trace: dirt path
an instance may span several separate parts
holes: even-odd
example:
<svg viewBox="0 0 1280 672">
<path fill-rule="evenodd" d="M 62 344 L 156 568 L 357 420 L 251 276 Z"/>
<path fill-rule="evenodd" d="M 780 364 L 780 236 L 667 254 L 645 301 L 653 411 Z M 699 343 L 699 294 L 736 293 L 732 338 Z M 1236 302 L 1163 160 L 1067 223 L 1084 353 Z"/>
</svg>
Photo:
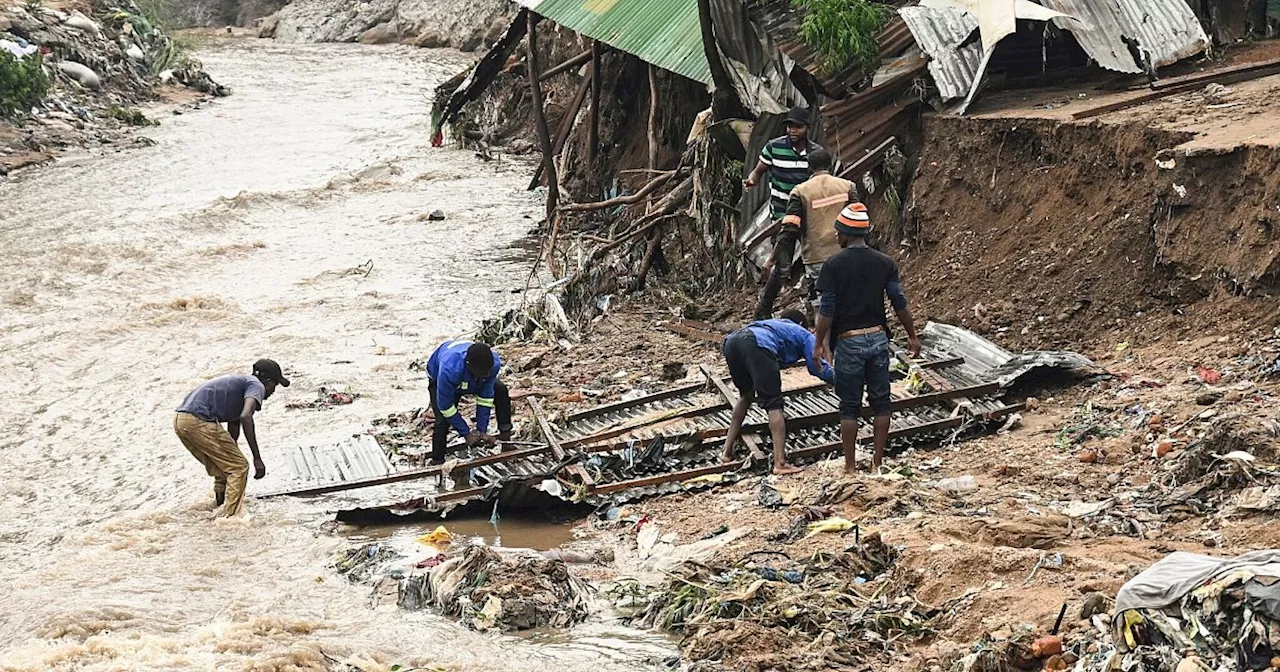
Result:
<svg viewBox="0 0 1280 672">
<path fill-rule="evenodd" d="M 199 55 L 237 94 L 197 113 L 169 117 L 153 132 L 154 147 L 107 156 L 67 160 L 0 185 L 0 380 L 0 534 L 0 670 L 209 669 L 329 669 L 327 657 L 465 669 L 598 670 L 635 668 L 605 633 L 587 632 L 592 644 L 571 640 L 539 644 L 477 636 L 430 615 L 368 610 L 366 589 L 342 584 L 325 567 L 342 541 L 316 532 L 326 513 L 318 506 L 289 501 L 251 502 L 249 520 L 213 523 L 211 484 L 171 434 L 171 409 L 200 380 L 246 368 L 259 355 L 282 362 L 295 384 L 269 401 L 258 422 L 268 469 L 279 469 L 285 448 L 349 436 L 385 410 L 416 406 L 426 383 L 406 366 L 438 342 L 512 302 L 528 267 L 513 260 L 509 245 L 525 234 L 540 203 L 522 188 L 528 171 L 510 162 L 480 163 L 470 152 L 428 148 L 427 95 L 436 82 L 462 66 L 457 53 L 337 45 L 284 47 L 257 41 L 233 41 Z M 311 398 L 319 385 L 349 386 L 363 395 L 354 405 L 328 411 L 285 410 L 286 401 Z M 419 217 L 439 207 L 449 218 L 438 224 Z"/>
</svg>

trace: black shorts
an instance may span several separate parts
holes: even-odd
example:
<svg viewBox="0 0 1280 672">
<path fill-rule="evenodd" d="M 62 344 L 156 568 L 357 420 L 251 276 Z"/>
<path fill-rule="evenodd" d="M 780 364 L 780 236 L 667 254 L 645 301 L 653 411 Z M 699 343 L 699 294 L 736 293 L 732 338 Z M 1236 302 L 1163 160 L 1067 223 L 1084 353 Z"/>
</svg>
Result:
<svg viewBox="0 0 1280 672">
<path fill-rule="evenodd" d="M 758 346 L 754 334 L 748 329 L 742 329 L 728 336 L 725 340 L 722 348 L 732 380 L 741 395 L 746 398 L 755 397 L 763 408 L 767 410 L 782 409 L 784 405 L 781 389 L 780 367 L 774 354 Z"/>
</svg>

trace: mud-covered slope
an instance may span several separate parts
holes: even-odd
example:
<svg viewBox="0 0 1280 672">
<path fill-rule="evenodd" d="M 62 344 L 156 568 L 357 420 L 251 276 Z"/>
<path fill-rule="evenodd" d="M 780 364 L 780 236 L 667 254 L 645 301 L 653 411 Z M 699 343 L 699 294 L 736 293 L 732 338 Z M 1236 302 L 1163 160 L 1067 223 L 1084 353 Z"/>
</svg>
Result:
<svg viewBox="0 0 1280 672">
<path fill-rule="evenodd" d="M 1272 223 L 1275 194 L 1280 187 L 1276 148 L 1247 146 L 1207 153 L 1185 145 L 1193 135 L 1136 124 L 1084 124 L 1022 119 L 964 119 L 937 117 L 926 120 L 924 148 L 915 177 L 904 246 L 896 249 L 914 297 L 931 317 L 989 332 L 1003 332 L 1016 344 L 1042 347 L 1087 344 L 1110 331 L 1123 331 L 1135 322 L 1161 321 L 1174 328 L 1192 329 L 1229 317 L 1272 310 L 1260 299 L 1275 287 L 1277 251 Z"/>
<path fill-rule="evenodd" d="M 340 0 L 296 0 L 276 14 L 262 21 L 262 35 L 290 42 L 332 42 L 403 43 L 426 47 L 451 47 L 472 51 L 492 44 L 500 35 L 510 17 L 515 13 L 514 4 L 507 0 L 373 0 L 369 2 L 351 3 Z"/>
</svg>

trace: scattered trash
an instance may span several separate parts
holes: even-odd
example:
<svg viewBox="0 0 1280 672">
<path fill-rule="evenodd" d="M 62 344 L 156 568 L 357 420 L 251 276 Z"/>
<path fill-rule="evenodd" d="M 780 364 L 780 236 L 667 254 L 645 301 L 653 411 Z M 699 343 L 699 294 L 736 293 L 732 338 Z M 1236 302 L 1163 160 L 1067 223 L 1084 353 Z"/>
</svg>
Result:
<svg viewBox="0 0 1280 672">
<path fill-rule="evenodd" d="M 429 213 L 427 217 L 428 221 L 442 221 L 446 219 L 446 216 L 443 210 L 437 209 Z"/>
<path fill-rule="evenodd" d="M 1250 552 L 1235 558 L 1221 558 L 1176 551 L 1128 581 L 1117 594 L 1110 638 L 1119 658 L 1117 669 L 1156 669 L 1151 664 L 1160 664 L 1162 669 L 1261 670 L 1269 668 L 1280 650 L 1272 634 L 1280 631 L 1280 549 Z"/>
<path fill-rule="evenodd" d="M 840 517 L 832 517 L 826 519 L 808 524 L 808 534 L 803 538 L 808 538 L 824 532 L 843 532 L 854 528 L 855 524 L 850 520 Z"/>
<path fill-rule="evenodd" d="M 970 475 L 965 475 L 960 477 L 943 479 L 938 481 L 934 486 L 941 491 L 956 494 L 971 492 L 978 490 L 979 486 L 974 476 Z"/>
<path fill-rule="evenodd" d="M 443 526 L 439 526 L 430 533 L 418 537 L 419 542 L 427 545 L 436 546 L 446 546 L 452 543 L 453 535 Z"/>
<path fill-rule="evenodd" d="M 1218 371 L 1210 368 L 1202 367 L 1197 367 L 1197 374 L 1200 380 L 1205 383 L 1211 385 L 1215 385 L 1221 382 L 1222 378 L 1222 374 Z"/>
<path fill-rule="evenodd" d="M 545 627 L 564 628 L 580 622 L 588 615 L 588 586 L 569 572 L 563 561 L 546 558 L 538 554 L 500 553 L 484 546 L 472 546 L 434 567 L 424 576 L 409 577 L 401 584 L 400 605 L 409 608 L 428 604 L 443 614 L 457 617 L 464 625 L 477 630 L 511 631 Z"/>
<path fill-rule="evenodd" d="M 293 409 L 304 409 L 323 410 L 340 405 L 349 405 L 362 395 L 347 391 L 332 390 L 323 386 L 318 389 L 316 398 L 305 401 L 293 401 L 286 404 L 286 408 Z"/>
</svg>

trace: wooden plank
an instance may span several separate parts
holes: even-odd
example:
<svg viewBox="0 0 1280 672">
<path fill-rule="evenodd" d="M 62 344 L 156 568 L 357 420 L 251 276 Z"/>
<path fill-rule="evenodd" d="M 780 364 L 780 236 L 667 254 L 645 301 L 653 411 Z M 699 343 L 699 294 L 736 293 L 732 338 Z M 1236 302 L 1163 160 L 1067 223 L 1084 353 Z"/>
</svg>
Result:
<svg viewBox="0 0 1280 672">
<path fill-rule="evenodd" d="M 730 406 L 734 406 L 738 403 L 739 398 L 722 378 L 713 374 L 708 366 L 704 364 L 699 366 L 705 378 L 714 386 L 718 389 L 726 401 Z M 747 433 L 742 433 L 741 438 L 753 455 L 765 454 L 759 440 L 755 435 Z"/>
<path fill-rule="evenodd" d="M 441 473 L 443 465 L 434 465 L 429 467 L 390 474 L 385 476 L 329 483 L 271 492 L 255 495 L 256 500 L 282 496 L 309 496 L 351 490 L 419 479 L 437 475 Z M 550 448 L 545 446 L 517 451 L 501 452 L 459 463 L 455 469 L 468 469 L 535 456 L 547 452 Z"/>
<path fill-rule="evenodd" d="M 550 68 L 539 76 L 539 82 L 544 81 L 556 75 L 582 65 L 592 58 L 592 51 L 588 50 L 570 58 L 559 64 Z"/>
<path fill-rule="evenodd" d="M 539 402 L 531 397 L 528 401 L 544 438 L 557 462 L 561 462 L 567 458 L 563 447 L 555 436 L 547 420 L 546 415 Z M 589 485 L 595 483 L 585 468 L 578 464 L 571 464 L 566 469 L 569 473 L 579 478 L 580 482 Z"/>
<path fill-rule="evenodd" d="M 624 425 L 569 441 L 564 445 L 568 447 L 580 448 L 586 445 L 613 438 L 660 423 L 675 420 L 692 418 L 733 408 L 731 404 L 723 403 L 709 405 L 691 408 L 674 414 L 660 416 L 639 424 Z M 827 387 L 826 382 L 789 389 L 783 392 L 784 398 L 810 392 Z M 598 447 L 592 446 L 587 452 L 599 452 Z M 701 389 L 705 384 L 696 384 L 697 388 Z M 621 446 L 626 447 L 624 442 Z"/>
<path fill-rule="evenodd" d="M 663 321 L 659 326 L 675 333 L 706 342 L 718 345 L 722 343 L 725 335 L 701 330 L 678 322 L 668 321 Z"/>
<path fill-rule="evenodd" d="M 683 481 L 708 475 L 730 472 L 738 468 L 738 463 L 724 463 L 709 466 L 685 470 L 598 486 L 591 489 L 591 494 L 608 494 L 638 487 L 642 487 L 676 481 Z"/>
<path fill-rule="evenodd" d="M 1180 93 L 1193 89 L 1196 85 L 1184 85 L 1180 87 L 1174 87 L 1150 92 L 1124 100 L 1106 104 L 1073 113 L 1071 118 L 1078 120 L 1090 118 L 1140 105 L 1148 102 Z"/>
<path fill-rule="evenodd" d="M 1234 78 L 1240 75 L 1249 75 L 1248 79 L 1265 76 L 1274 70 L 1280 71 L 1280 58 L 1248 63 L 1217 69 L 1212 71 L 1192 74 L 1160 80 L 1151 84 L 1150 88 L 1157 90 L 1180 86 L 1188 84 L 1196 85 L 1214 82 L 1220 82 L 1224 79 L 1231 79 L 1235 81 L 1245 81 Z"/>
<path fill-rule="evenodd" d="M 672 398 L 700 391 L 705 387 L 701 382 L 688 385 L 670 389 L 635 399 L 616 402 L 591 408 L 568 415 L 565 420 L 566 424 L 576 422 L 584 419 Z"/>
</svg>

